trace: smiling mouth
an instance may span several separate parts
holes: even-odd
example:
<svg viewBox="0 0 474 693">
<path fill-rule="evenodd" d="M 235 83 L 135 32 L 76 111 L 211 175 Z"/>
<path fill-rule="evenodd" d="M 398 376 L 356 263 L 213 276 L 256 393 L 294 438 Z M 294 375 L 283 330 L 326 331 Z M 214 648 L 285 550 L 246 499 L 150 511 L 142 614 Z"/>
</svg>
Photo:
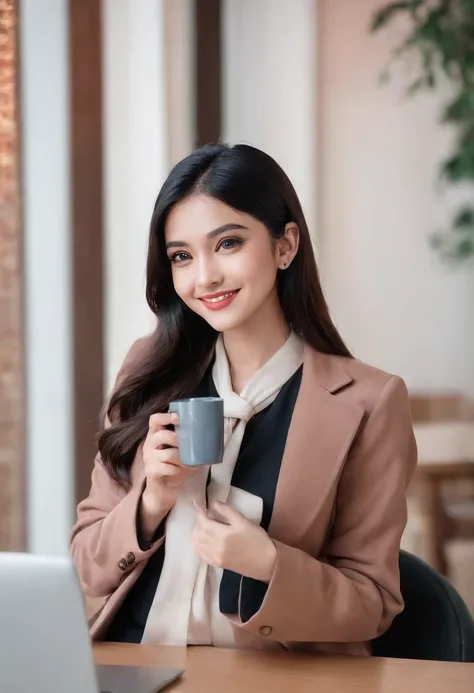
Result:
<svg viewBox="0 0 474 693">
<path fill-rule="evenodd" d="M 200 300 L 206 303 L 211 303 L 213 304 L 221 302 L 227 299 L 236 294 L 238 290 L 234 290 L 229 292 L 207 296 L 200 297 Z"/>
<path fill-rule="evenodd" d="M 233 291 L 221 292 L 214 294 L 206 296 L 200 297 L 199 299 L 201 302 L 208 310 L 215 311 L 223 309 L 230 305 L 239 291 L 238 289 Z"/>
</svg>

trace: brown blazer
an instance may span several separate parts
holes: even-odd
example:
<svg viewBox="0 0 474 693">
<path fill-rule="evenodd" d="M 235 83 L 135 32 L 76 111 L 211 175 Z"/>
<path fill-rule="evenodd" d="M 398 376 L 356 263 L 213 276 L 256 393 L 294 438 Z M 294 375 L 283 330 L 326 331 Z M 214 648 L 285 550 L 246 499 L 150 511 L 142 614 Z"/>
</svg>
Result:
<svg viewBox="0 0 474 693">
<path fill-rule="evenodd" d="M 400 542 L 407 518 L 406 491 L 416 464 L 417 455 L 406 387 L 401 379 L 352 359 L 321 354 L 306 347 L 302 381 L 288 435 L 278 483 L 269 533 L 277 547 L 277 563 L 261 609 L 246 624 L 232 616 L 237 646 L 249 648 L 314 650 L 356 654 L 369 654 L 368 641 L 383 633 L 403 607 L 399 581 L 398 558 Z M 137 542 L 135 518 L 144 481 L 143 464 L 139 451 L 132 467 L 133 489 L 127 493 L 111 479 L 97 457 L 89 497 L 79 504 L 77 523 L 73 529 L 71 547 L 84 594 L 92 639 L 100 640 L 115 613 L 160 542 L 147 551 L 140 550 Z M 133 346 L 118 377 L 124 376 L 147 343 L 146 337 Z"/>
</svg>

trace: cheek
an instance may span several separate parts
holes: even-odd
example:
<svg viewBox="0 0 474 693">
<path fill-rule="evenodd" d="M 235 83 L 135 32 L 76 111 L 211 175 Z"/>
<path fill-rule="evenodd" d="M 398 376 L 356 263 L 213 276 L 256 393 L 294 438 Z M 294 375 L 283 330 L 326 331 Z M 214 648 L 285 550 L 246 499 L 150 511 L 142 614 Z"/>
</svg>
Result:
<svg viewBox="0 0 474 693">
<path fill-rule="evenodd" d="M 191 297 L 192 297 L 194 289 L 194 285 L 191 272 L 185 270 L 187 269 L 185 268 L 172 269 L 172 277 L 175 290 L 179 297 L 185 301 Z"/>
<path fill-rule="evenodd" d="M 276 267 L 275 262 L 271 254 L 268 252 L 258 254 L 258 253 L 253 254 L 248 258 L 243 270 L 246 281 L 256 286 L 261 286 L 262 288 L 270 286 L 275 282 L 276 274 Z"/>
</svg>

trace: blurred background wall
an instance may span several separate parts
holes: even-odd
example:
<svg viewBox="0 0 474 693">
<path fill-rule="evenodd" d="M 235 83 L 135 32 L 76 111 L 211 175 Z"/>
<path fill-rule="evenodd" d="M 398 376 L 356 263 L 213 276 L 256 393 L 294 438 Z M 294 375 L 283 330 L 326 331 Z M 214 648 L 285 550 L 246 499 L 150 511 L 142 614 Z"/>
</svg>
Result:
<svg viewBox="0 0 474 693">
<path fill-rule="evenodd" d="M 429 245 L 430 233 L 446 222 L 455 206 L 473 189 L 444 192 L 437 184 L 438 165 L 453 143 L 453 132 L 439 124 L 440 109 L 449 94 L 449 84 L 411 100 L 403 96 L 410 64 L 396 67 L 391 83 L 381 86 L 378 79 L 399 36 L 396 29 L 371 36 L 369 24 L 380 0 L 25 0 L 0 0 L 0 184 L 0 413 L 0 548 L 64 554 L 77 501 L 88 493 L 100 409 L 130 344 L 154 324 L 143 297 L 148 227 L 156 195 L 170 167 L 197 144 L 218 139 L 249 142 L 266 150 L 281 163 L 296 186 L 308 219 L 330 307 L 347 343 L 358 358 L 403 376 L 412 394 L 440 398 L 474 397 L 474 315 L 472 309 L 474 278 L 472 264 L 449 269 Z M 417 510 L 411 510 L 410 528 L 428 532 Z M 462 434 L 450 434 L 457 446 Z"/>
<path fill-rule="evenodd" d="M 378 36 L 368 35 L 372 14 L 384 4 L 377 0 L 319 0 L 319 52 L 320 184 L 318 195 L 320 218 L 320 261 L 329 301 L 338 324 L 353 351 L 361 358 L 388 370 L 402 374 L 410 388 L 423 391 L 459 390 L 474 395 L 474 312 L 471 305 L 474 292 L 474 274 L 471 267 L 448 269 L 428 244 L 429 234 L 446 224 L 459 200 L 472 195 L 472 190 L 443 192 L 437 182 L 440 163 L 453 145 L 453 133 L 439 122 L 441 107 L 449 95 L 448 86 L 409 100 L 403 94 L 414 67 L 408 63 L 396 67 L 389 83 L 381 87 L 379 77 L 399 36 L 398 30 L 389 30 Z"/>
<path fill-rule="evenodd" d="M 310 229 L 316 238 L 317 180 L 318 84 L 318 4 L 312 0 L 299 0 L 293 3 L 282 0 L 223 0 L 222 5 L 222 132 L 224 140 L 232 142 L 242 141 L 250 143 L 272 154 L 288 173 L 299 194 Z"/>
</svg>

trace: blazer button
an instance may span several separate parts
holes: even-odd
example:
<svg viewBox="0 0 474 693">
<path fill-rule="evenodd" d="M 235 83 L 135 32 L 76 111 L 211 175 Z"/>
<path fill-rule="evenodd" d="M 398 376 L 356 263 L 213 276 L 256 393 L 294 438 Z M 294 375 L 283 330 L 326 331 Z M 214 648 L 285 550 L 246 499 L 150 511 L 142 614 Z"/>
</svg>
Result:
<svg viewBox="0 0 474 693">
<path fill-rule="evenodd" d="M 262 626 L 259 630 L 260 635 L 265 636 L 269 636 L 272 632 L 272 628 L 269 626 Z"/>
<path fill-rule="evenodd" d="M 127 560 L 123 558 L 121 558 L 117 565 L 120 569 L 120 570 L 124 571 L 127 569 L 128 565 Z"/>
<path fill-rule="evenodd" d="M 133 565 L 136 559 L 135 560 L 135 556 L 133 552 L 129 552 L 127 555 L 126 559 L 127 563 L 129 566 Z"/>
</svg>

